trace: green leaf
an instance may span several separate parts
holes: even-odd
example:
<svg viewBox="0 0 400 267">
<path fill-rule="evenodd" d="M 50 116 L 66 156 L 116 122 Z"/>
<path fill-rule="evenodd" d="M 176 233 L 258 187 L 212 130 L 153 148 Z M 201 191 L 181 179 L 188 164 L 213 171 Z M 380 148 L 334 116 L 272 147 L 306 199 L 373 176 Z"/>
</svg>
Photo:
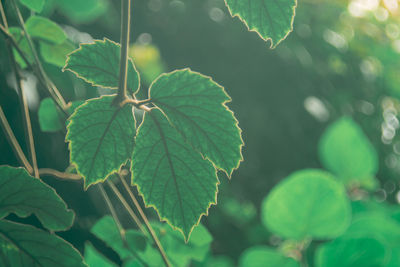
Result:
<svg viewBox="0 0 400 267">
<path fill-rule="evenodd" d="M 173 266 L 182 267 L 188 266 L 191 260 L 202 261 L 205 259 L 210 249 L 210 245 L 213 239 L 211 235 L 208 231 L 206 227 L 201 224 L 197 227 L 193 229 L 190 239 L 188 243 L 186 243 L 182 235 L 178 231 L 174 230 L 167 224 L 156 223 L 152 223 L 154 229 L 159 237 L 162 244 L 168 256 L 170 261 Z"/>
<path fill-rule="evenodd" d="M 49 44 L 45 42 L 40 42 L 40 52 L 43 58 L 46 62 L 54 65 L 59 67 L 63 67 L 65 64 L 67 57 L 67 55 L 75 49 L 75 47 L 72 42 L 71 42 L 67 40 L 60 44 Z"/>
<path fill-rule="evenodd" d="M 352 223 L 343 236 L 349 237 L 370 236 L 375 237 L 381 240 L 385 240 L 389 244 L 397 247 L 400 242 L 400 225 L 395 220 L 380 212 L 365 212 L 359 214 L 355 216 Z"/>
<path fill-rule="evenodd" d="M 48 229 L 56 231 L 61 230 L 65 230 L 73 225 L 74 215 L 73 211 L 69 210 L 64 202 L 57 194 L 55 190 L 40 180 L 29 175 L 27 171 L 23 168 L 16 168 L 8 166 L 0 166 L 0 219 L 3 218 L 12 212 L 21 217 L 26 217 L 33 213 L 39 219 L 43 226 Z"/>
<path fill-rule="evenodd" d="M 377 239 L 362 237 L 364 238 L 345 239 L 341 238 L 329 243 L 323 245 L 318 248 L 316 254 L 316 267 L 353 267 L 357 266 L 368 267 L 385 267 L 392 251 L 384 246 L 386 245 Z"/>
<path fill-rule="evenodd" d="M 66 63 L 62 71 L 68 70 L 74 73 L 78 77 L 95 86 L 101 86 L 107 88 L 114 89 L 118 89 L 119 73 L 120 49 L 120 45 L 104 37 L 104 40 L 95 40 L 94 43 L 86 44 L 81 44 L 79 48 L 68 55 Z M 128 68 L 128 73 L 127 88 L 132 92 L 136 92 L 140 86 L 139 75 L 131 59 L 129 59 Z"/>
<path fill-rule="evenodd" d="M 161 257 L 156 249 L 149 244 L 148 243 L 144 251 L 142 250 L 143 246 L 143 243 L 146 243 L 144 236 L 140 235 L 138 231 L 131 229 L 126 230 L 125 235 L 127 243 L 129 247 L 127 248 L 122 240 L 117 226 L 111 216 L 106 216 L 101 219 L 92 227 L 91 232 L 100 239 L 102 240 L 116 252 L 124 262 L 128 262 L 132 260 L 136 263 L 135 256 L 132 251 L 134 251 L 150 266 L 159 266 L 163 265 Z M 136 266 L 142 266 L 140 265 L 133 265 Z"/>
<path fill-rule="evenodd" d="M 55 102 L 50 98 L 44 98 L 40 103 L 39 109 L 38 112 L 39 123 L 41 131 L 46 132 L 56 132 L 62 129 L 63 125 L 62 120 L 56 106 Z"/>
<path fill-rule="evenodd" d="M 386 211 L 387 214 L 385 214 L 384 210 L 377 210 L 377 206 L 374 210 L 359 213 L 355 216 L 352 223 L 342 237 L 347 239 L 363 237 L 370 238 L 374 238 L 383 241 L 388 249 L 391 249 L 392 251 L 389 261 L 385 267 L 395 267 L 400 265 L 400 224 L 395 220 L 389 216 L 389 210 Z"/>
<path fill-rule="evenodd" d="M 289 33 L 293 30 L 293 23 L 297 4 L 297 0 L 273 0 L 269 1 L 263 0 L 224 0 L 227 6 L 231 15 L 236 16 L 245 24 L 248 30 L 257 32 L 264 41 L 271 40 L 271 48 L 276 47 L 280 42 L 286 38 Z"/>
<path fill-rule="evenodd" d="M 233 170 L 238 167 L 242 159 L 241 149 L 243 145 L 243 141 L 241 137 L 241 130 L 238 126 L 238 123 L 233 114 L 225 104 L 230 98 L 221 86 L 216 83 L 210 78 L 188 69 L 184 69 L 161 75 L 158 79 L 154 81 L 150 88 L 149 97 L 153 103 L 159 107 L 168 118 L 173 125 L 193 147 L 209 159 L 219 168 L 223 170 L 230 176 Z"/>
<path fill-rule="evenodd" d="M 42 11 L 45 4 L 45 0 L 20 0 L 20 3 L 27 7 L 35 12 L 40 13 Z"/>
<path fill-rule="evenodd" d="M 38 229 L 34 227 L 5 220 L 0 220 L 0 266 L 25 267 L 29 266 L 36 267 L 82 267 L 86 266 L 82 257 L 76 249 L 64 240 L 55 235 Z"/>
<path fill-rule="evenodd" d="M 21 28 L 17 27 L 10 27 L 9 30 L 10 33 L 14 38 L 18 46 L 24 54 L 27 60 L 32 64 L 34 60 L 33 55 L 29 46 L 29 45 L 28 41 Z M 23 69 L 27 67 L 27 66 L 25 62 L 17 51 L 17 50 L 13 48 L 13 53 L 17 62 Z"/>
<path fill-rule="evenodd" d="M 346 185 L 354 183 L 364 184 L 370 181 L 378 171 L 378 157 L 374 148 L 359 126 L 349 117 L 343 117 L 330 125 L 321 137 L 319 145 L 319 153 L 321 161 L 324 167 L 339 177 Z"/>
<path fill-rule="evenodd" d="M 117 265 L 112 262 L 106 257 L 96 250 L 91 243 L 87 242 L 85 245 L 85 250 L 84 255 L 85 261 L 89 267 L 116 267 Z"/>
<path fill-rule="evenodd" d="M 52 21 L 44 17 L 38 16 L 31 16 L 25 23 L 27 33 L 35 38 L 39 38 L 43 40 L 48 41 L 55 44 L 61 44 L 65 41 L 67 37 L 64 31 L 59 25 Z"/>
<path fill-rule="evenodd" d="M 92 233 L 102 240 L 118 253 L 123 261 L 128 264 L 123 266 L 139 266 L 132 251 L 135 251 L 150 266 L 159 266 L 163 265 L 161 257 L 156 249 L 149 244 L 146 245 L 145 239 L 138 231 L 131 229 L 126 230 L 126 240 L 129 248 L 125 247 L 121 238 L 117 227 L 111 216 L 105 216 L 96 223 L 91 230 Z M 173 266 L 187 266 L 191 260 L 203 261 L 209 251 L 212 237 L 206 228 L 200 224 L 199 226 L 194 229 L 189 242 L 185 243 L 184 239 L 178 231 L 174 231 L 169 225 L 156 222 L 151 223 L 165 250 Z"/>
<path fill-rule="evenodd" d="M 274 188 L 264 200 L 262 206 L 262 219 L 265 226 L 273 232 L 284 237 L 299 240 L 306 238 L 328 239 L 337 237 L 345 231 L 350 223 L 351 215 L 350 203 L 346 195 L 346 191 L 342 184 L 336 181 L 334 177 L 324 171 L 311 169 L 297 171 L 286 178 Z"/>
<path fill-rule="evenodd" d="M 128 104 L 121 108 L 111 105 L 115 96 L 104 96 L 89 100 L 77 108 L 68 121 L 66 140 L 69 142 L 70 156 L 71 163 L 75 165 L 79 174 L 84 178 L 84 186 L 86 190 L 90 185 L 104 181 L 110 174 L 116 171 L 131 157 L 134 144 L 135 128 L 135 120 L 132 113 L 132 109 Z"/>
<path fill-rule="evenodd" d="M 38 112 L 39 124 L 42 132 L 55 132 L 60 131 L 63 127 L 63 121 L 65 120 L 65 116 L 57 107 L 55 102 L 50 98 L 45 98 L 41 101 Z M 71 115 L 75 110 L 79 106 L 85 102 L 81 100 L 76 100 L 78 101 L 73 101 L 68 109 L 68 114 Z"/>
<path fill-rule="evenodd" d="M 192 229 L 199 223 L 202 215 L 207 214 L 209 207 L 216 202 L 217 186 L 219 182 L 213 165 L 202 157 L 200 153 L 192 149 L 158 109 L 154 109 L 146 113 L 144 117 L 136 138 L 136 144 L 132 158 L 132 183 L 137 185 L 147 207 L 154 207 L 158 213 L 160 219 L 166 221 L 172 226 L 180 230 L 188 241 Z"/>
<path fill-rule="evenodd" d="M 266 246 L 256 246 L 245 250 L 242 254 L 239 259 L 239 266 L 242 267 L 296 267 L 300 267 L 299 263 L 293 259 L 285 256 L 281 253 L 270 247 Z"/>
<path fill-rule="evenodd" d="M 59 11 L 65 15 L 70 18 L 73 23 L 89 23 L 97 19 L 102 15 L 108 11 L 109 7 L 109 0 L 84 0 L 86 1 L 78 0 L 70 0 L 66 1 L 56 1 L 59 8 Z"/>
</svg>

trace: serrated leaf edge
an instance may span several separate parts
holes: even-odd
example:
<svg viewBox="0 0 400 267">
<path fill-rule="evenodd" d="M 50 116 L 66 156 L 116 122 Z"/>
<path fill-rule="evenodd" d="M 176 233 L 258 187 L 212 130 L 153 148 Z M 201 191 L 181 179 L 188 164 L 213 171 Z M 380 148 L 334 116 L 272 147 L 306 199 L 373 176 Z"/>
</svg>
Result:
<svg viewBox="0 0 400 267">
<path fill-rule="evenodd" d="M 70 164 L 74 166 L 76 170 L 77 174 L 79 174 L 82 178 L 83 176 L 84 186 L 84 190 L 87 191 L 87 189 L 91 186 L 99 183 L 103 183 L 104 181 L 108 179 L 109 176 L 117 172 L 121 169 L 122 166 L 126 165 L 132 156 L 131 154 L 118 168 L 115 168 L 109 173 L 104 177 L 95 181 L 95 182 L 88 184 L 87 183 L 86 179 L 87 179 L 85 175 L 84 175 L 79 171 L 78 164 L 70 159 Z M 72 118 L 77 112 L 81 107 L 85 106 L 91 101 L 95 100 L 100 99 L 106 96 L 118 96 L 115 94 L 111 95 L 103 95 L 99 97 L 93 98 L 87 100 L 82 104 L 78 106 L 70 116 L 68 120 L 67 131 L 67 133 L 65 137 L 65 142 L 68 143 L 68 149 L 71 154 L 71 147 L 72 141 L 68 139 L 68 133 L 70 125 L 72 125 L 73 121 Z M 133 111 L 132 114 L 134 120 L 135 128 L 137 123 L 136 118 L 133 114 Z M 135 138 L 136 140 L 136 136 L 135 134 Z M 132 152 L 133 154 L 133 150 L 132 148 Z M 137 134 L 137 129 L 136 132 Z"/>
<path fill-rule="evenodd" d="M 197 221 L 190 229 L 187 237 L 183 230 L 183 229 L 174 225 L 165 217 L 161 217 L 161 215 L 157 207 L 153 204 L 148 204 L 145 199 L 144 195 L 141 190 L 140 186 L 134 182 L 134 173 L 132 170 L 133 159 L 132 159 L 130 168 L 131 172 L 131 184 L 132 186 L 136 186 L 138 191 L 139 196 L 141 197 L 145 206 L 145 208 L 153 208 L 156 212 L 161 222 L 165 222 L 169 224 L 172 228 L 173 230 L 177 230 L 182 233 L 185 243 L 188 243 L 190 236 L 193 231 L 194 228 L 199 225 L 201 220 L 203 216 L 208 216 L 209 210 L 212 205 L 217 205 L 217 199 L 218 191 L 219 193 L 218 187 L 220 184 L 217 173 L 217 169 L 213 163 L 209 160 L 204 158 L 202 154 L 200 153 L 201 157 L 202 155 L 203 160 L 209 161 L 213 166 L 215 171 L 215 176 L 217 180 L 216 187 L 214 202 L 209 202 L 205 212 L 201 213 Z M 137 129 L 137 133 L 139 132 L 141 127 L 142 127 L 144 121 L 143 119 L 140 125 Z M 151 112 L 152 109 L 156 109 L 160 110 L 158 107 L 156 108 L 152 108 L 148 111 L 146 112 Z M 168 118 L 167 118 L 170 125 L 176 129 L 170 122 Z M 136 139 L 137 135 L 135 137 L 135 142 L 136 144 Z M 193 149 L 195 151 L 199 153 L 198 151 Z"/>
<path fill-rule="evenodd" d="M 295 0 L 295 4 L 292 8 L 293 12 L 293 15 L 291 21 L 291 25 L 290 29 L 286 34 L 286 35 L 279 40 L 274 44 L 274 40 L 270 37 L 264 37 L 253 27 L 251 30 L 247 22 L 241 17 L 239 13 L 237 13 L 233 14 L 230 7 L 226 1 L 227 0 L 224 0 L 225 6 L 227 7 L 230 14 L 232 18 L 233 18 L 237 17 L 246 27 L 249 32 L 253 32 L 257 33 L 260 38 L 266 42 L 270 41 L 270 47 L 271 49 L 275 49 L 279 43 L 280 44 L 283 40 L 285 40 L 287 37 L 293 30 L 294 19 L 296 14 L 296 9 L 298 4 L 298 0 Z"/>
<path fill-rule="evenodd" d="M 108 41 L 120 47 L 120 44 L 116 42 L 105 37 L 104 36 L 103 40 L 99 39 L 96 39 L 89 43 L 80 43 L 78 48 L 67 54 L 65 64 L 62 69 L 62 72 L 65 72 L 67 70 L 71 72 L 77 76 L 79 78 L 92 85 L 92 86 L 96 86 L 104 88 L 111 89 L 115 90 L 118 89 L 118 86 L 112 87 L 114 86 L 105 86 L 99 85 L 94 82 L 89 80 L 82 76 L 80 74 L 68 67 L 69 59 L 70 61 L 70 56 L 76 52 L 83 50 L 83 46 L 94 45 L 98 43 L 102 43 L 104 44 Z M 138 86 L 139 87 L 134 90 L 132 89 L 134 95 L 135 95 L 139 92 L 140 88 L 141 82 L 140 74 L 137 69 L 132 58 L 128 56 L 128 60 L 132 65 L 134 69 L 134 70 L 138 75 Z"/>
<path fill-rule="evenodd" d="M 222 106 L 229 112 L 230 112 L 235 121 L 235 125 L 239 132 L 241 142 L 240 147 L 240 158 L 236 166 L 229 172 L 216 165 L 210 158 L 205 156 L 198 150 L 194 148 L 192 144 L 186 140 L 181 132 L 175 126 L 161 108 L 154 104 L 163 114 L 167 119 L 172 127 L 174 127 L 181 135 L 184 141 L 194 150 L 200 153 L 203 159 L 210 161 L 216 170 L 221 170 L 227 175 L 229 179 L 231 179 L 232 173 L 240 167 L 240 163 L 244 161 L 242 150 L 245 144 L 242 135 L 242 130 L 239 126 L 239 123 L 234 113 L 226 104 L 232 101 L 231 97 L 227 93 L 224 87 L 219 84 L 212 79 L 212 77 L 202 74 L 198 72 L 194 71 L 187 67 L 188 68 L 178 69 L 168 73 L 164 73 L 160 75 L 150 84 L 148 92 L 148 97 L 151 101 L 151 91 L 152 87 L 161 77 L 176 73 L 176 72 L 185 71 L 198 75 L 209 80 L 219 87 L 227 97 L 228 99 L 221 103 Z"/>
</svg>

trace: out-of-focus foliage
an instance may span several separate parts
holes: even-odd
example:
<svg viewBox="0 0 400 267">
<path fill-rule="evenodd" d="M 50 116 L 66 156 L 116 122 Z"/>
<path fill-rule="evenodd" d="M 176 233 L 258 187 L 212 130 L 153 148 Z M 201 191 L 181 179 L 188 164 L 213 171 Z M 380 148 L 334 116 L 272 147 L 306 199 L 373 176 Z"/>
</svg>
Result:
<svg viewBox="0 0 400 267">
<path fill-rule="evenodd" d="M 222 0 L 193 1 L 151 0 L 147 1 L 134 1 L 130 55 L 137 67 L 143 81 L 140 92 L 145 98 L 151 82 L 160 74 L 174 69 L 188 67 L 210 76 L 225 88 L 233 100 L 230 106 L 240 122 L 246 144 L 243 152 L 245 160 L 239 170 L 234 173 L 229 184 L 223 178 L 219 187 L 218 206 L 210 208 L 210 215 L 202 221 L 213 236 L 209 253 L 202 259 L 190 259 L 193 266 L 232 266 L 268 258 L 244 252 L 260 246 L 273 253 L 268 262 L 275 257 L 290 262 L 307 262 L 309 266 L 358 265 L 399 266 L 399 201 L 400 147 L 398 114 L 400 110 L 400 16 L 399 2 L 394 0 L 376 0 L 302 1 L 297 6 L 293 33 L 273 50 L 254 33 L 248 32 L 239 20 L 230 18 L 229 11 Z M 351 224 L 340 237 L 314 241 L 309 238 L 302 240 L 284 239 L 263 223 L 262 200 L 279 188 L 281 180 L 296 171 L 309 168 L 324 168 L 335 176 L 336 182 L 344 182 L 347 201 L 351 202 Z M 98 0 L 82 1 L 26 1 L 20 0 L 23 15 L 27 20 L 30 15 L 45 17 L 54 22 L 65 33 L 66 39 L 61 45 L 39 37 L 34 39 L 45 70 L 69 102 L 96 97 L 111 92 L 107 89 L 93 87 L 68 72 L 61 73 L 62 62 L 66 55 L 81 43 L 90 43 L 105 36 L 111 40 L 119 41 L 119 1 Z M 96 197 L 94 189 L 85 194 L 81 192 L 82 185 L 48 180 L 79 215 L 73 229 L 61 234 L 83 253 L 85 241 L 90 240 L 98 251 L 116 263 L 139 264 L 128 251 L 124 255 L 110 244 L 113 250 L 87 231 L 105 212 L 104 203 Z M 64 127 L 55 132 L 41 132 L 39 125 L 41 115 L 36 113 L 42 100 L 48 97 L 43 85 L 37 80 L 20 56 L 14 51 L 21 67 L 33 122 L 35 142 L 41 144 L 37 149 L 39 166 L 70 170 L 64 136 Z M 4 40 L 0 36 L 0 102 L 20 142 L 25 149 L 18 102 Z M 10 31 L 32 64 L 33 56 L 8 1 L 3 1 L 9 19 Z M 1 131 L 0 136 L 0 163 L 18 164 Z M 150 262 L 162 263 L 153 246 L 145 249 Z M 356 169 L 357 164 L 365 164 L 364 156 L 372 163 Z M 51 108 L 52 120 L 56 124 L 55 109 Z M 314 201 L 316 209 L 324 201 Z M 368 252 L 358 257 L 351 257 L 363 251 Z M 130 220 L 123 218 L 123 223 L 127 226 Z"/>
</svg>

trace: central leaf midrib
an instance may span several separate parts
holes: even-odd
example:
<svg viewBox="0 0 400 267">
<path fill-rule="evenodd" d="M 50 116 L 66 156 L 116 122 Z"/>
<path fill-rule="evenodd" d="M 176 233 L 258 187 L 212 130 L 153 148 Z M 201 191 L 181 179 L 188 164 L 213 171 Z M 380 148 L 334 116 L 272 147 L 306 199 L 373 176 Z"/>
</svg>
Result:
<svg viewBox="0 0 400 267">
<path fill-rule="evenodd" d="M 37 263 L 39 266 L 43 266 L 44 267 L 37 259 L 22 247 L 17 244 L 14 239 L 8 236 L 7 233 L 6 233 L 1 230 L 0 231 L 0 235 L 7 241 L 11 243 L 17 248 L 29 257 L 32 261 Z"/>
<path fill-rule="evenodd" d="M 160 137 L 162 140 L 164 148 L 166 152 L 166 157 L 167 155 L 168 162 L 171 168 L 171 173 L 174 180 L 174 182 L 176 189 L 179 201 L 179 204 L 181 209 L 181 213 L 183 221 L 184 226 L 184 230 L 187 231 L 186 221 L 185 218 L 183 208 L 182 200 L 181 196 L 177 182 L 177 177 L 175 171 L 174 166 L 172 162 L 168 147 L 164 133 L 162 130 L 160 125 L 156 118 L 150 113 L 149 114 L 155 123 L 156 127 L 157 126 L 160 136 Z"/>
<path fill-rule="evenodd" d="M 118 114 L 122 109 L 123 108 L 119 108 L 117 109 L 116 109 L 113 115 L 107 125 L 106 128 L 103 133 L 99 140 L 96 150 L 93 156 L 89 170 L 88 177 L 86 178 L 90 178 L 90 174 L 92 173 L 93 167 L 100 149 L 100 148 L 102 145 L 104 139 L 111 126 L 111 125 Z M 102 178 L 104 178 L 103 176 Z"/>
</svg>

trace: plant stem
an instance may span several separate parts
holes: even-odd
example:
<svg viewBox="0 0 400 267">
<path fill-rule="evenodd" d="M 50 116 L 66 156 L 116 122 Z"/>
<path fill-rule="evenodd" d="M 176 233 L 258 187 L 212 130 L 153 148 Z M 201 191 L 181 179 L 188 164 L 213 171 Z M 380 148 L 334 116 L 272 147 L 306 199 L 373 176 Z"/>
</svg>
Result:
<svg viewBox="0 0 400 267">
<path fill-rule="evenodd" d="M 124 207 L 128 212 L 131 217 L 137 225 L 139 229 L 143 232 L 144 235 L 147 235 L 147 232 L 143 226 L 139 219 L 133 211 L 121 193 L 118 189 L 111 181 L 107 180 L 107 183 L 110 187 L 119 200 L 120 200 Z"/>
<path fill-rule="evenodd" d="M 78 181 L 76 180 L 81 180 L 82 178 L 81 176 L 77 174 L 61 172 L 53 169 L 47 168 L 42 168 L 38 170 L 40 175 L 43 176 L 53 176 L 57 178 L 59 178 L 63 180 L 73 180 Z"/>
<path fill-rule="evenodd" d="M 16 156 L 19 160 L 19 161 L 27 170 L 31 175 L 33 173 L 33 169 L 22 150 L 10 126 L 5 115 L 1 106 L 0 107 L 0 123 L 2 127 L 6 137 L 8 141 L 11 145 Z"/>
<path fill-rule="evenodd" d="M 127 97 L 127 81 L 128 59 L 129 38 L 130 36 L 130 18 L 131 4 L 131 0 L 122 0 L 121 9 L 121 39 L 120 62 L 120 66 L 119 77 L 118 90 L 117 101 L 118 104 L 124 101 Z"/>
<path fill-rule="evenodd" d="M 0 2 L 0 11 L 3 22 L 4 25 L 7 30 L 8 28 L 8 24 L 5 13 L 1 0 Z"/>
<path fill-rule="evenodd" d="M 119 233 L 124 245 L 140 262 L 142 264 L 145 266 L 148 266 L 135 251 L 131 250 L 126 240 L 125 234 L 125 230 L 119 220 L 115 210 L 102 184 L 99 184 L 99 188 L 102 195 L 106 203 L 115 222 L 118 228 Z"/>
<path fill-rule="evenodd" d="M 29 111 L 26 98 L 25 93 L 21 85 L 22 78 L 21 77 L 9 42 L 7 42 L 7 47 L 10 59 L 11 66 L 14 73 L 15 78 L 16 82 L 16 87 L 19 97 L 21 108 L 22 117 L 23 117 L 26 142 L 28 148 L 29 156 L 33 169 L 33 173 L 34 177 L 39 178 L 39 174 L 37 164 L 37 160 L 36 155 L 33 135 L 30 117 Z"/>
<path fill-rule="evenodd" d="M 10 0 L 14 8 L 20 25 L 25 35 L 32 53 L 38 70 L 36 74 L 38 77 L 47 88 L 51 96 L 55 101 L 61 110 L 68 117 L 67 109 L 67 105 L 64 99 L 61 94 L 56 87 L 48 77 L 46 73 L 43 68 L 33 42 L 30 36 L 26 30 L 25 23 L 22 16 L 17 4 L 15 0 Z"/>
<path fill-rule="evenodd" d="M 161 255 L 166 266 L 171 266 L 168 259 L 164 249 L 163 248 L 154 230 L 149 222 L 147 217 L 143 211 L 139 203 L 131 191 L 129 186 L 123 177 L 119 176 L 119 177 L 123 184 L 131 199 L 139 213 L 144 222 L 156 245 Z"/>
<path fill-rule="evenodd" d="M 34 70 L 34 68 L 31 64 L 26 57 L 24 53 L 20 48 L 17 43 L 14 37 L 7 31 L 6 27 L 0 24 L 0 32 L 9 40 L 12 45 L 17 51 L 28 67 L 29 68 L 33 70 Z M 2 11 L 1 7 L 0 6 L 0 11 Z"/>
</svg>

